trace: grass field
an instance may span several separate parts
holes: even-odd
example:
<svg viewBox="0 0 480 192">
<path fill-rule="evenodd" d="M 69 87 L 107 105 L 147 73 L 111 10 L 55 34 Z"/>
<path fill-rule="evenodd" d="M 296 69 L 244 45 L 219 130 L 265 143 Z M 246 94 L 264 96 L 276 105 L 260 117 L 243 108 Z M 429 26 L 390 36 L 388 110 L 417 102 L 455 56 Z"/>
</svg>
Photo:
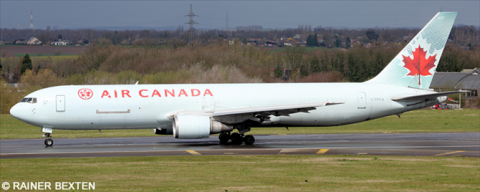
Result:
<svg viewBox="0 0 480 192">
<path fill-rule="evenodd" d="M 7 56 L 16 57 L 23 56 L 27 53 L 29 53 L 29 55 L 35 55 L 35 56 L 39 53 L 41 53 L 45 55 L 53 55 L 54 53 L 58 51 L 63 55 L 78 55 L 83 54 L 84 50 L 88 49 L 86 48 L 88 47 L 80 46 L 44 46 L 22 45 L 2 45 L 0 47 L 2 51 L 5 51 Z"/>
<path fill-rule="evenodd" d="M 51 56 L 45 55 L 43 56 L 32 56 L 31 58 L 33 63 L 40 60 L 46 60 L 50 57 L 51 58 L 53 62 L 55 62 L 63 60 L 69 60 L 67 59 L 73 60 L 78 58 L 80 56 L 78 55 L 67 55 Z"/>
<path fill-rule="evenodd" d="M 403 133 L 426 132 L 475 132 L 480 131 L 480 110 L 470 109 L 464 109 L 462 110 L 418 110 L 405 113 L 399 118 L 395 115 L 360 123 L 342 126 L 326 127 L 305 127 L 299 128 L 293 127 L 289 127 L 289 132 L 285 127 L 277 128 L 253 128 L 249 133 L 254 135 L 263 134 L 319 134 L 342 133 Z M 42 134 L 39 127 L 29 125 L 14 118 L 10 115 L 0 115 L 0 139 L 35 138 L 41 138 Z M 136 130 L 102 130 L 102 134 L 98 130 L 80 131 L 54 130 L 52 136 L 55 138 L 72 138 L 95 137 L 119 137 L 142 136 L 155 136 L 152 129 L 140 129 Z"/>
<path fill-rule="evenodd" d="M 151 157 L 79 158 L 25 159 L 0 159 L 1 174 L 0 178 L 1 182 L 33 182 L 38 181 L 53 182 L 95 182 L 97 191 L 226 191 L 230 192 L 235 191 L 480 191 L 480 162 L 477 158 L 455 157 L 434 157 L 348 156 L 342 155 L 330 156 L 316 155 L 306 156 L 278 155 L 276 156 L 185 156 Z"/>
</svg>

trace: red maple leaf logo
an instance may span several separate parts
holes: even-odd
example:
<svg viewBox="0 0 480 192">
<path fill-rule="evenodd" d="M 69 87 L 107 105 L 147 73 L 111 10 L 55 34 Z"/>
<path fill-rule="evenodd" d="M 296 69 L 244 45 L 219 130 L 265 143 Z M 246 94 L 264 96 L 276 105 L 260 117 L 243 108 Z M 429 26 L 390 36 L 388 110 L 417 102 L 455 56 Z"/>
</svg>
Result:
<svg viewBox="0 0 480 192">
<path fill-rule="evenodd" d="M 419 86 L 420 84 L 420 78 L 421 76 L 425 76 L 432 75 L 429 71 L 431 68 L 435 67 L 434 62 L 435 64 L 436 58 L 435 60 L 436 55 L 431 56 L 425 59 L 426 53 L 422 47 L 421 49 L 420 44 L 416 50 L 412 52 L 413 58 L 411 60 L 409 56 L 404 56 L 402 55 L 404 59 L 403 61 L 405 65 L 403 66 L 406 68 L 410 71 L 407 75 L 408 76 L 413 76 L 418 75 L 419 77 Z"/>
</svg>

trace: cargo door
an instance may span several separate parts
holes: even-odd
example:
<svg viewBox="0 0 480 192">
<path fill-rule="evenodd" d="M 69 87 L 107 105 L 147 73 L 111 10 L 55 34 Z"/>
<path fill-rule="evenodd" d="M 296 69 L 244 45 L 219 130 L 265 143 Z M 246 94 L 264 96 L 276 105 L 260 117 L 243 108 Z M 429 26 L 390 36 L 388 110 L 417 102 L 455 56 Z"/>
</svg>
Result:
<svg viewBox="0 0 480 192">
<path fill-rule="evenodd" d="M 63 95 L 57 95 L 56 98 L 56 111 L 59 112 L 64 112 L 65 110 L 65 96 Z"/>
</svg>

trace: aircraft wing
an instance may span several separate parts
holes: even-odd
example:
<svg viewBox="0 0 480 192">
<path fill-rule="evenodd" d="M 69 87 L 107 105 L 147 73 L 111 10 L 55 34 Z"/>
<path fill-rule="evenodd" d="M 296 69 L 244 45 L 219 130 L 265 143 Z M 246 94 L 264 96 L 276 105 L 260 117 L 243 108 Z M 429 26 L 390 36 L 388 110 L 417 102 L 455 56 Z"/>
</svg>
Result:
<svg viewBox="0 0 480 192">
<path fill-rule="evenodd" d="M 410 100 L 427 99 L 433 99 L 441 96 L 445 96 L 453 94 L 466 92 L 468 91 L 461 91 L 462 90 L 458 91 L 442 92 L 438 92 L 426 94 L 416 95 L 409 96 L 395 97 L 391 99 L 394 101 L 403 101 Z"/>
<path fill-rule="evenodd" d="M 276 106 L 258 107 L 250 108 L 230 109 L 207 111 L 182 111 L 175 113 L 178 114 L 204 115 L 212 116 L 216 120 L 225 123 L 229 124 L 243 122 L 247 120 L 262 122 L 269 119 L 269 115 L 278 116 L 288 116 L 291 114 L 301 112 L 307 113 L 312 110 L 316 109 L 316 107 L 321 107 L 340 104 L 344 103 L 309 103 L 307 104 L 284 105 Z M 171 114 L 168 116 L 172 117 L 176 114 Z"/>
</svg>

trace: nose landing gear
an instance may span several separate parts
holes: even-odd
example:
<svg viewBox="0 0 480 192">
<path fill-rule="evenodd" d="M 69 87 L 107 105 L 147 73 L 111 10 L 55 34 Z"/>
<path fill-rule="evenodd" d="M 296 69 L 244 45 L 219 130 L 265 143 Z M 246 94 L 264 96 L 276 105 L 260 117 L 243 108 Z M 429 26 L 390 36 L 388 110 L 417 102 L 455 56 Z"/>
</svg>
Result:
<svg viewBox="0 0 480 192">
<path fill-rule="evenodd" d="M 46 133 L 45 132 L 44 137 L 48 138 L 44 141 L 44 143 L 47 147 L 51 147 L 52 146 L 54 142 L 53 141 L 50 137 L 50 133 Z"/>
</svg>

